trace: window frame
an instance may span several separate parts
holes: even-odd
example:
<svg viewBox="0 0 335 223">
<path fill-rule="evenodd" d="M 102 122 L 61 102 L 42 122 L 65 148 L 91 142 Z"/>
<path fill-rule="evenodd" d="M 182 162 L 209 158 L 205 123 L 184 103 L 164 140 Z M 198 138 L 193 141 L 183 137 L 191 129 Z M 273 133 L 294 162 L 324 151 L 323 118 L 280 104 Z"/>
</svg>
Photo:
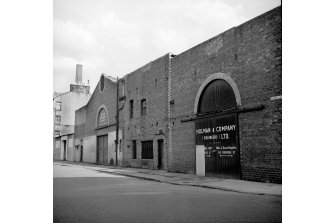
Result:
<svg viewBox="0 0 335 223">
<path fill-rule="evenodd" d="M 55 110 L 57 111 L 61 111 L 61 102 L 57 101 L 55 103 Z"/>
<path fill-rule="evenodd" d="M 99 128 L 106 126 L 110 125 L 109 124 L 109 119 L 107 110 L 105 106 L 101 107 L 98 111 L 97 116 L 97 122 L 96 127 Z M 103 124 L 100 123 L 100 119 L 103 111 L 104 111 L 106 118 L 106 122 Z"/>
<path fill-rule="evenodd" d="M 144 159 L 148 159 L 152 160 L 154 159 L 153 152 L 153 140 L 148 140 L 146 141 L 141 141 L 141 158 Z"/>
</svg>

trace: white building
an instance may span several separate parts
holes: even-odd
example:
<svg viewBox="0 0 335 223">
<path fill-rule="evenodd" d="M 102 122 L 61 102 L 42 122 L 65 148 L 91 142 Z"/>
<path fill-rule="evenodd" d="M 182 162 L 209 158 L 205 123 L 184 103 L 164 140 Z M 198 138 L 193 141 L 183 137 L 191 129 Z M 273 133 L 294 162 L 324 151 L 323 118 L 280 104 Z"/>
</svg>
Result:
<svg viewBox="0 0 335 223">
<path fill-rule="evenodd" d="M 53 101 L 54 125 L 54 135 L 53 158 L 56 160 L 67 160 L 74 161 L 74 145 L 73 141 L 74 137 L 75 111 L 86 104 L 90 98 L 90 86 L 82 84 L 82 65 L 78 64 L 76 66 L 76 75 L 75 84 L 70 84 L 70 92 L 60 93 L 54 92 Z"/>
</svg>

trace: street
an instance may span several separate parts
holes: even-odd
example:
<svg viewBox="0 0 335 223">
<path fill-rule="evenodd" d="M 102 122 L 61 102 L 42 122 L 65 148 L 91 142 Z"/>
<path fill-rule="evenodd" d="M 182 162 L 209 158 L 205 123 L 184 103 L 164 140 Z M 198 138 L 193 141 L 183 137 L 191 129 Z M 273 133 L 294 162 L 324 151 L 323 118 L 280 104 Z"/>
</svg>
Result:
<svg viewBox="0 0 335 223">
<path fill-rule="evenodd" d="M 118 175 L 110 173 L 103 173 L 77 165 L 70 165 L 54 163 L 54 182 L 53 180 L 54 192 L 54 222 L 60 222 L 64 223 L 69 222 L 139 222 L 281 222 L 282 214 L 282 201 L 281 197 L 272 196 L 256 195 L 189 186 L 183 186 L 138 179 Z"/>
</svg>

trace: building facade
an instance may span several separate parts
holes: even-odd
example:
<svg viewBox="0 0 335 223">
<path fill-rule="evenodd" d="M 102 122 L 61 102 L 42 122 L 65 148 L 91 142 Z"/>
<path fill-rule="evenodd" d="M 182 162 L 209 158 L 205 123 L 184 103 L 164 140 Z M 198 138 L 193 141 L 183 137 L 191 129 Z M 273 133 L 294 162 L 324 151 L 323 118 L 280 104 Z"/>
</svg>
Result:
<svg viewBox="0 0 335 223">
<path fill-rule="evenodd" d="M 178 55 L 168 54 L 153 61 L 131 73 L 119 80 L 118 101 L 121 107 L 119 114 L 120 147 L 119 164 L 125 166 L 148 168 L 210 176 L 281 183 L 282 165 L 282 147 L 281 140 L 282 88 L 281 84 L 282 72 L 281 65 L 282 59 L 281 10 L 280 6 L 241 25 L 230 29 Z M 115 140 L 116 122 L 116 104 L 117 84 L 110 82 L 110 90 L 105 96 L 94 92 L 90 101 L 86 106 L 76 111 L 75 141 L 79 146 L 84 144 L 84 161 L 101 163 L 99 156 L 102 145 L 106 145 L 107 160 L 113 158 L 109 153 L 115 153 L 115 146 L 110 140 Z M 109 117 L 103 131 L 98 127 L 100 110 L 105 107 Z M 87 144 L 82 136 L 91 137 Z M 106 143 L 101 135 L 108 135 Z M 96 90 L 100 88 L 101 79 Z"/>
<path fill-rule="evenodd" d="M 115 144 L 116 134 L 116 93 L 117 85 L 116 80 L 103 74 L 102 74 L 98 83 L 90 99 L 85 106 L 82 107 L 75 112 L 75 143 L 76 157 L 75 161 L 103 164 L 107 165 L 116 163 L 116 156 L 118 156 L 118 160 L 122 160 L 122 150 L 118 149 L 118 154 L 116 154 Z M 119 130 L 119 140 L 122 142 L 123 131 Z"/>
<path fill-rule="evenodd" d="M 54 135 L 53 158 L 56 160 L 68 160 L 73 161 L 75 157 L 74 144 L 74 135 L 75 114 L 75 110 L 86 104 L 89 99 L 91 95 L 89 86 L 82 83 L 82 65 L 78 64 L 76 68 L 76 80 L 75 84 L 70 84 L 70 91 L 65 93 L 54 93 L 53 101 L 54 123 Z"/>
</svg>

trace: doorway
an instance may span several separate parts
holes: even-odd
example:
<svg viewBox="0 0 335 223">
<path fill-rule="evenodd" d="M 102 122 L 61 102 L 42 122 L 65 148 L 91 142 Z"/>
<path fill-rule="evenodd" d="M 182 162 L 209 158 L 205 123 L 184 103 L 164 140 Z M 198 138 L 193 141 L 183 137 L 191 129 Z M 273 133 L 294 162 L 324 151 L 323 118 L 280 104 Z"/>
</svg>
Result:
<svg viewBox="0 0 335 223">
<path fill-rule="evenodd" d="M 97 163 L 102 164 L 108 164 L 108 135 L 104 135 L 102 136 L 98 136 L 97 139 Z"/>
<path fill-rule="evenodd" d="M 163 165 L 162 166 L 163 154 L 163 147 L 164 143 L 163 145 L 163 140 L 159 140 L 157 141 L 158 143 L 158 163 L 157 167 L 158 169 L 162 169 Z"/>
<path fill-rule="evenodd" d="M 226 75 L 217 73 L 219 74 L 214 74 L 205 80 L 199 89 L 195 106 L 196 119 L 195 124 L 195 132 L 196 144 L 199 148 L 196 159 L 198 160 L 199 173 L 208 176 L 222 177 L 227 178 L 240 179 L 240 174 L 241 170 L 240 163 L 239 132 L 237 108 L 240 104 L 240 97 L 236 85 L 232 79 Z"/>
<path fill-rule="evenodd" d="M 64 140 L 62 141 L 63 145 L 63 160 L 65 161 L 67 157 L 66 154 L 67 154 L 66 141 L 67 140 Z"/>
<path fill-rule="evenodd" d="M 83 162 L 83 145 L 80 145 L 80 162 Z"/>
</svg>

